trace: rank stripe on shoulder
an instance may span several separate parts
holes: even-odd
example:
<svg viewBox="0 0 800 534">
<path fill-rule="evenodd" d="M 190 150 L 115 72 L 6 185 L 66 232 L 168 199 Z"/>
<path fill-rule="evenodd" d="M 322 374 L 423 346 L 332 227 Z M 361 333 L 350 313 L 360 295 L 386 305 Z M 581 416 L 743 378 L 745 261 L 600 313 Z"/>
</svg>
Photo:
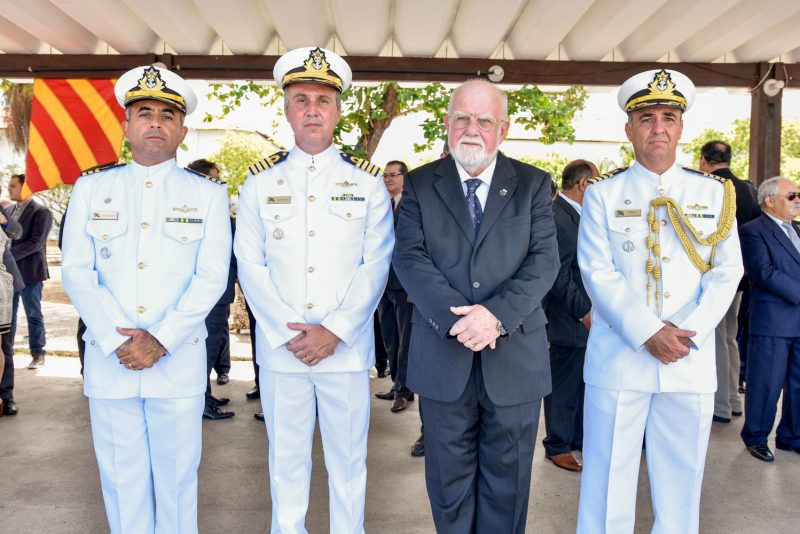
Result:
<svg viewBox="0 0 800 534">
<path fill-rule="evenodd" d="M 367 160 L 363 159 L 359 157 L 342 151 L 340 154 L 343 160 L 368 173 L 377 177 L 382 173 L 381 168 Z"/>
<path fill-rule="evenodd" d="M 255 175 L 286 160 L 289 154 L 289 151 L 280 151 L 274 153 L 250 166 L 249 169 L 250 174 Z"/>
<path fill-rule="evenodd" d="M 217 178 L 213 178 L 213 177 L 192 169 L 188 167 L 184 167 L 185 170 L 197 176 L 217 184 L 222 185 L 226 185 L 226 182 L 224 180 Z"/>
<path fill-rule="evenodd" d="M 725 183 L 727 180 L 727 178 L 722 177 L 695 169 L 687 167 L 682 167 L 682 169 L 688 172 L 699 175 L 717 180 L 721 183 Z"/>
<path fill-rule="evenodd" d="M 110 162 L 92 167 L 91 167 L 83 171 L 80 176 L 85 176 L 119 167 L 122 167 L 126 165 L 126 163 Z"/>
<path fill-rule="evenodd" d="M 612 177 L 628 169 L 626 167 L 622 167 L 596 177 L 589 178 L 589 183 L 593 184 L 604 180 Z"/>
</svg>

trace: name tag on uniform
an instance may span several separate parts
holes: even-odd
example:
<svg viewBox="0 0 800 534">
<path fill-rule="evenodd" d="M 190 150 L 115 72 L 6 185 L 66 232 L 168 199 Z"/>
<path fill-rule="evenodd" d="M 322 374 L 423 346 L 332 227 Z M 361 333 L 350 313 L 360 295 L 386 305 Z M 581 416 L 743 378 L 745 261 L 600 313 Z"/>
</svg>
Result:
<svg viewBox="0 0 800 534">
<path fill-rule="evenodd" d="M 292 196 L 268 196 L 267 199 L 267 204 L 290 204 Z"/>
<path fill-rule="evenodd" d="M 92 220 L 118 220 L 118 212 L 114 211 L 93 211 L 92 214 Z"/>
<path fill-rule="evenodd" d="M 168 217 L 165 220 L 165 222 L 170 223 L 182 223 L 199 224 L 203 222 L 203 219 L 195 218 Z"/>
<path fill-rule="evenodd" d="M 641 209 L 623 209 L 615 211 L 615 216 L 619 218 L 620 217 L 641 217 Z"/>
</svg>

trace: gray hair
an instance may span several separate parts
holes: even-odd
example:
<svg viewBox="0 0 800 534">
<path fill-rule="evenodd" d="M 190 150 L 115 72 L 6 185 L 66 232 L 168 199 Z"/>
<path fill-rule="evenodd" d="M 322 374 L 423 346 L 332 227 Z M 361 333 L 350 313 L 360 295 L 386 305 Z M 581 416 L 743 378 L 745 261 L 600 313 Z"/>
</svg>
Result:
<svg viewBox="0 0 800 534">
<path fill-rule="evenodd" d="M 453 111 L 453 104 L 458 94 L 467 87 L 478 84 L 482 84 L 495 90 L 501 102 L 501 115 L 500 119 L 503 121 L 508 121 L 508 97 L 505 91 L 504 91 L 488 80 L 481 78 L 474 78 L 466 81 L 454 89 L 451 95 L 448 107 L 448 115 L 451 115 Z"/>
<path fill-rule="evenodd" d="M 778 193 L 778 187 L 780 182 L 783 181 L 792 182 L 788 178 L 781 176 L 775 176 L 764 181 L 758 188 L 758 202 L 762 210 L 765 206 L 765 201 L 767 197 L 775 197 Z"/>
</svg>

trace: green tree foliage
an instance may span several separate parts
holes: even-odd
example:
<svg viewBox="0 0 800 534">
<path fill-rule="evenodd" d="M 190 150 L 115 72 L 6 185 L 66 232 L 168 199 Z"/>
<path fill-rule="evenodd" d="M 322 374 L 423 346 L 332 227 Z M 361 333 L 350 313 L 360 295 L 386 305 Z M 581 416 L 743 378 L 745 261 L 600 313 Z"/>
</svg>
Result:
<svg viewBox="0 0 800 534">
<path fill-rule="evenodd" d="M 547 158 L 532 158 L 524 156 L 518 159 L 524 162 L 539 168 L 549 173 L 552 179 L 555 180 L 559 187 L 561 187 L 562 173 L 563 170 L 570 161 L 570 159 L 562 154 L 552 152 L 547 155 Z"/>
<path fill-rule="evenodd" d="M 731 144 L 732 156 L 731 169 L 734 174 L 741 177 L 747 177 L 749 173 L 750 120 L 746 118 L 734 120 L 732 130 L 725 133 L 712 129 L 708 129 L 702 132 L 683 148 L 684 152 L 693 156 L 693 164 L 695 168 L 699 165 L 700 151 L 705 143 L 712 140 L 721 140 Z M 782 175 L 789 177 L 800 183 L 800 122 L 792 120 L 783 122 L 781 134 L 781 169 Z"/>
<path fill-rule="evenodd" d="M 415 113 L 424 113 L 425 117 L 420 124 L 424 139 L 423 143 L 413 145 L 414 151 L 419 152 L 432 148 L 436 142 L 445 138 L 443 119 L 446 114 L 451 90 L 438 83 L 429 84 L 422 87 L 402 87 L 396 82 L 383 82 L 376 85 L 351 87 L 343 96 L 343 115 L 334 133 L 335 144 L 369 159 L 374 153 L 383 135 L 395 118 Z M 574 86 L 563 92 L 545 92 L 534 86 L 526 86 L 508 93 L 510 118 L 527 129 L 538 132 L 541 142 L 549 144 L 561 141 L 574 142 L 574 130 L 572 123 L 576 113 L 583 109 L 588 95 L 582 87 Z M 209 122 L 223 118 L 235 110 L 246 100 L 255 100 L 266 106 L 277 104 L 283 92 L 273 84 L 262 84 L 251 81 L 210 85 L 209 98 L 221 103 L 220 114 L 206 114 L 203 120 Z"/>
<path fill-rule="evenodd" d="M 233 196 L 237 195 L 240 188 L 246 180 L 249 166 L 266 157 L 280 147 L 276 146 L 257 134 L 229 131 L 225 135 L 218 151 L 211 155 L 207 159 L 216 163 L 220 169 L 222 178 L 226 180 L 229 195 Z"/>
</svg>

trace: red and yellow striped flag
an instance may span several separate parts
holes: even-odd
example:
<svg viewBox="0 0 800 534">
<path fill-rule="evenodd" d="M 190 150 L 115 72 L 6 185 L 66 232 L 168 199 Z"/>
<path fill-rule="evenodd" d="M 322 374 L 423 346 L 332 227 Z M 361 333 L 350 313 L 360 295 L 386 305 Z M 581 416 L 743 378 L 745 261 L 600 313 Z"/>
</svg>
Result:
<svg viewBox="0 0 800 534">
<path fill-rule="evenodd" d="M 35 79 L 26 165 L 26 180 L 24 185 L 23 196 L 62 184 L 74 184 L 82 171 L 96 165 L 118 161 L 123 137 L 121 123 L 124 118 L 124 109 L 118 105 L 114 95 L 114 80 L 104 79 Z"/>
</svg>

